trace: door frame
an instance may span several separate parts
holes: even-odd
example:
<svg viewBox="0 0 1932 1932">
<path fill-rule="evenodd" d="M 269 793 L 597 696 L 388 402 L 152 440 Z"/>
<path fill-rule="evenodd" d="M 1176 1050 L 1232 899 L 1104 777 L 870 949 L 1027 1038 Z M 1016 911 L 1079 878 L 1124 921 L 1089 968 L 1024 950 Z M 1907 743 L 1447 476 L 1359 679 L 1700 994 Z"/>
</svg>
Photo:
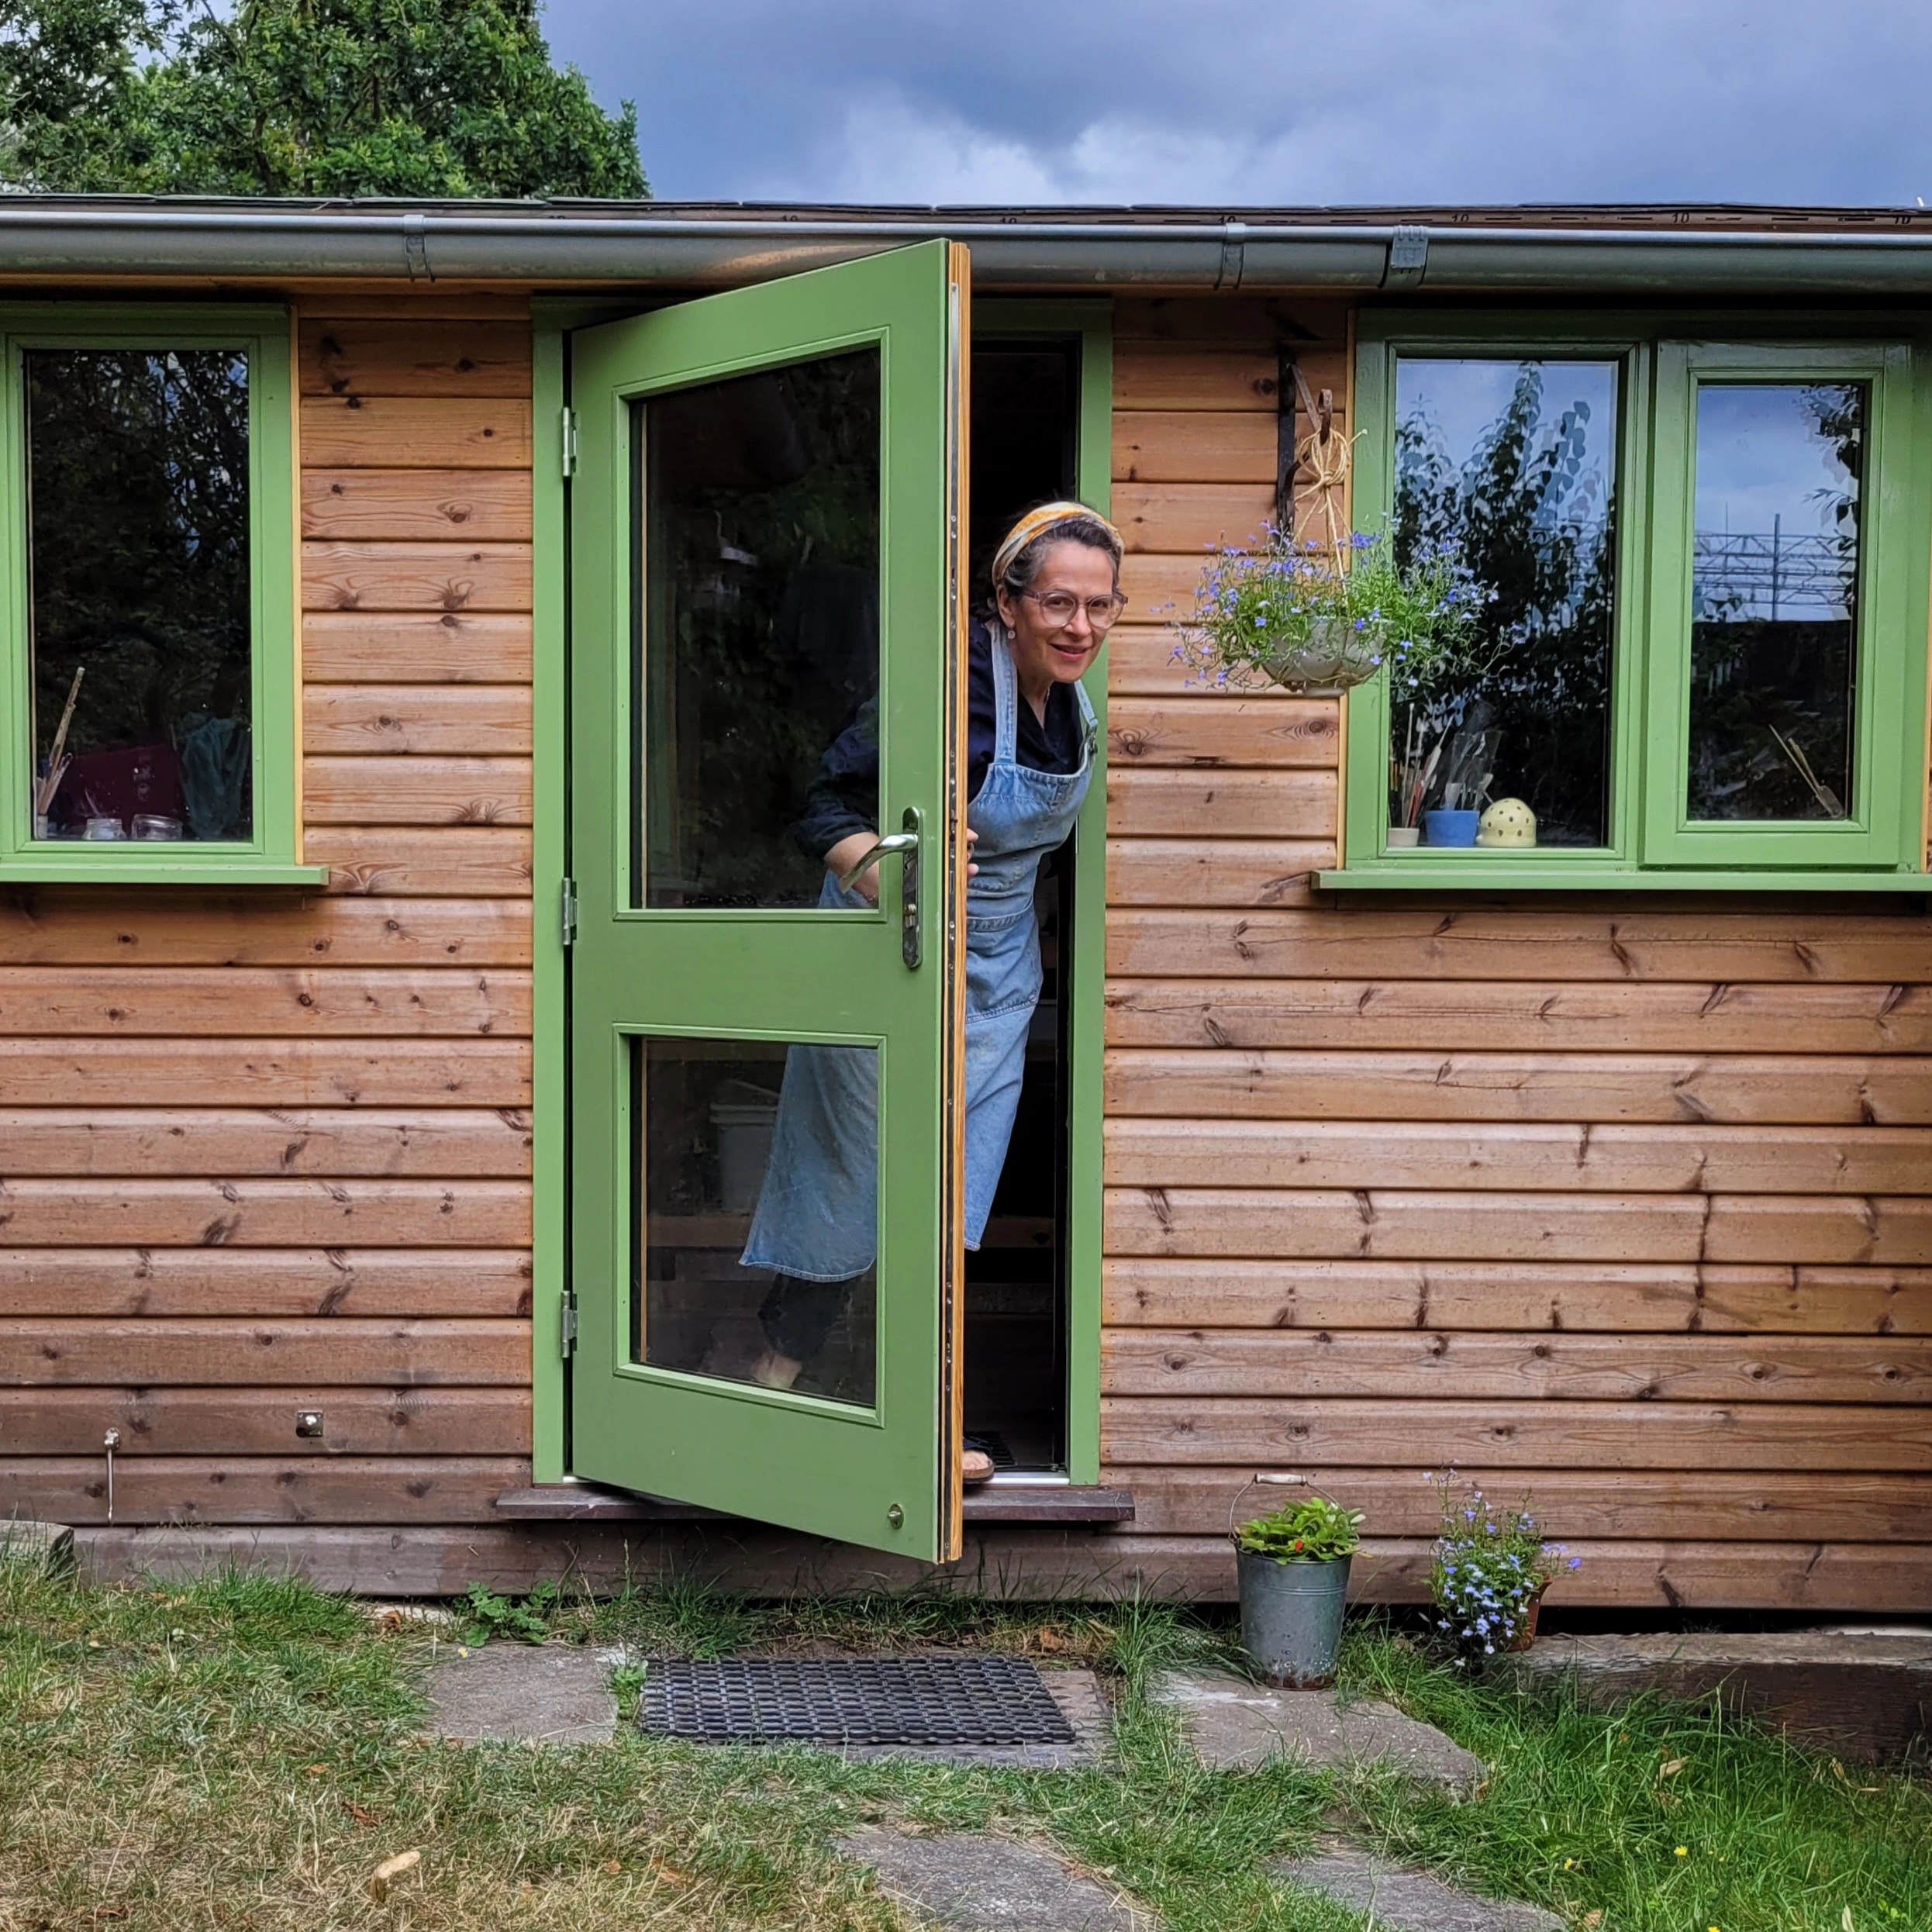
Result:
<svg viewBox="0 0 1932 1932">
<path fill-rule="evenodd" d="M 533 299 L 533 961 L 532 1481 L 539 1485 L 564 1482 L 572 1472 L 566 1320 L 571 1309 L 569 1058 L 571 1020 L 563 899 L 569 876 L 569 515 L 564 437 L 570 333 L 684 298 L 640 293 L 631 301 L 542 297 Z M 1099 1362 L 1102 1312 L 1102 1146 L 1105 914 L 1106 650 L 1084 680 L 1102 726 L 1094 778 L 1075 833 L 1078 850 L 1099 854 L 1096 883 L 1082 873 L 1075 902 L 1068 1040 L 1068 1478 L 1075 1485 L 1096 1483 L 1099 1472 Z M 974 336 L 1079 337 L 1082 349 L 1075 468 L 1079 497 L 1110 515 L 1113 395 L 1112 298 L 974 298 Z"/>
</svg>

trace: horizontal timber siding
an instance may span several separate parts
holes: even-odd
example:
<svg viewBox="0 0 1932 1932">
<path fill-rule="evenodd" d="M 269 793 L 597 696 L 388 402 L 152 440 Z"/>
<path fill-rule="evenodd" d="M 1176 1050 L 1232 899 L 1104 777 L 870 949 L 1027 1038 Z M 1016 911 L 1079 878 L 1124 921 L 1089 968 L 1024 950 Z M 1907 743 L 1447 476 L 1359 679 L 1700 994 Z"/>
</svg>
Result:
<svg viewBox="0 0 1932 1932">
<path fill-rule="evenodd" d="M 1792 901 L 1708 905 L 1558 898 L 1402 905 L 1323 901 L 1311 875 L 1336 862 L 1341 709 L 1333 702 L 1190 689 L 1161 619 L 1189 602 L 1207 546 L 1247 539 L 1273 511 L 1282 354 L 1349 424 L 1345 317 L 1310 305 L 1128 300 L 1116 308 L 1114 488 L 1131 604 L 1110 647 L 1103 1478 L 1135 1493 L 1132 1533 L 1108 1540 L 1143 1578 L 1226 1595 L 1229 1505 L 1258 1469 L 1299 1470 L 1370 1515 L 1365 1593 L 1402 1599 L 1420 1590 L 1437 1502 L 1425 1476 L 1454 1465 L 1507 1500 L 1524 1494 L 1585 1563 L 1556 1592 L 1570 1603 L 1873 1609 L 1923 1603 L 1932 1573 L 1932 930 L 1921 917 Z"/>
<path fill-rule="evenodd" d="M 1164 622 L 1191 595 L 1206 545 L 1247 538 L 1274 509 L 1284 348 L 1349 431 L 1346 316 L 1321 304 L 1242 298 L 1117 304 L 1113 486 L 1131 604 L 1110 645 L 1102 1478 L 1133 1491 L 1137 1520 L 1120 1530 L 978 1530 L 954 1580 L 1013 1595 L 1228 1593 L 1228 1506 L 1257 1469 L 1301 1470 L 1370 1514 L 1361 1593 L 1412 1601 L 1426 1591 L 1434 1500 L 1424 1475 L 1452 1465 L 1537 1507 L 1585 1562 L 1560 1598 L 1636 1606 L 1917 1612 L 1932 1595 L 1932 928 L 1916 916 L 1796 900 L 1330 902 L 1312 887 L 1338 847 L 1341 716 L 1333 703 L 1190 689 Z M 517 1527 L 496 1521 L 493 1499 L 530 1475 L 532 725 L 530 335 L 514 298 L 408 293 L 312 304 L 300 319 L 305 852 L 331 871 L 317 892 L 11 888 L 0 900 L 0 1506 L 73 1521 L 103 1573 L 229 1559 L 296 1564 L 334 1586 L 442 1594 L 574 1570 L 592 1585 L 664 1569 L 773 1592 L 915 1582 L 912 1565 L 755 1529 Z M 112 1529 L 101 1443 L 120 1430 Z M 297 1409 L 324 1411 L 322 1440 L 295 1437 Z"/>
<path fill-rule="evenodd" d="M 302 309 L 298 323 L 304 856 L 331 868 L 326 891 L 219 892 L 12 888 L 0 906 L 0 1509 L 94 1526 L 107 1515 L 103 1433 L 117 1427 L 116 1524 L 470 1526 L 493 1521 L 495 1496 L 529 1479 L 531 1269 L 531 356 L 528 319 L 412 298 L 407 316 L 340 301 Z M 321 1440 L 295 1436 L 298 1409 L 324 1412 Z"/>
</svg>

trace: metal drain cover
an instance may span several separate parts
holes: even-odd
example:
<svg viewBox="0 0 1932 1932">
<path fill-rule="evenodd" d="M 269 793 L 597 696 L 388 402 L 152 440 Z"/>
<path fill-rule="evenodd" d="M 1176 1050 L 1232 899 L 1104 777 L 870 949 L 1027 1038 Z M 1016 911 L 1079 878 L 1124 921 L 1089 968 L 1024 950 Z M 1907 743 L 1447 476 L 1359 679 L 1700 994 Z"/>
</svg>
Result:
<svg viewBox="0 0 1932 1932">
<path fill-rule="evenodd" d="M 706 1742 L 807 1742 L 831 1745 L 985 1745 L 1072 1744 L 1076 1734 L 1032 1663 L 1016 1658 L 984 1654 L 840 1659 L 654 1660 L 648 1663 L 640 1699 L 638 1725 L 645 1731 Z"/>
</svg>

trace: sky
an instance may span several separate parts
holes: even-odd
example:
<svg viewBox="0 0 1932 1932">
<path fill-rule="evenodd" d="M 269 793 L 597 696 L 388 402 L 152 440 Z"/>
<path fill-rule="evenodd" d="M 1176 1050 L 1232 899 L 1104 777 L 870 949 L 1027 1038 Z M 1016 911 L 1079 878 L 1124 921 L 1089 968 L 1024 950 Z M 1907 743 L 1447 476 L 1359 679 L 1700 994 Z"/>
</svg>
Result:
<svg viewBox="0 0 1932 1932">
<path fill-rule="evenodd" d="M 1932 200 L 1932 8 L 1920 0 L 1119 0 L 1113 5 L 1019 0 L 549 0 L 544 24 L 555 57 L 581 67 L 602 102 L 637 101 L 645 167 L 661 198 L 897 203 L 1172 204 L 1209 206 L 1704 200 L 1906 205 Z"/>
</svg>

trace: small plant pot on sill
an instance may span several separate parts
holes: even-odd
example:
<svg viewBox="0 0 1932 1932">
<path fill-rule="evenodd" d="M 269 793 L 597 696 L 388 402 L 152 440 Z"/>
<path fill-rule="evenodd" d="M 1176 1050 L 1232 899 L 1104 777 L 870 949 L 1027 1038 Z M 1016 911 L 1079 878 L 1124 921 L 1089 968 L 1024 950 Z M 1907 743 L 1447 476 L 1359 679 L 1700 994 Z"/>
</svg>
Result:
<svg viewBox="0 0 1932 1932">
<path fill-rule="evenodd" d="M 1418 826 L 1389 826 L 1386 836 L 1386 848 L 1392 850 L 1416 849 L 1420 843 L 1421 830 Z"/>
<path fill-rule="evenodd" d="M 1344 1612 L 1351 1557 L 1322 1561 L 1280 1561 L 1251 1551 L 1237 1549 L 1237 1561 L 1243 1647 L 1257 1672 L 1268 1682 L 1295 1689 L 1323 1689 L 1333 1681 Z"/>
<path fill-rule="evenodd" d="M 1474 810 L 1432 810 L 1424 812 L 1424 841 L 1429 847 L 1473 848 L 1475 844 L 1481 815 Z"/>
</svg>

